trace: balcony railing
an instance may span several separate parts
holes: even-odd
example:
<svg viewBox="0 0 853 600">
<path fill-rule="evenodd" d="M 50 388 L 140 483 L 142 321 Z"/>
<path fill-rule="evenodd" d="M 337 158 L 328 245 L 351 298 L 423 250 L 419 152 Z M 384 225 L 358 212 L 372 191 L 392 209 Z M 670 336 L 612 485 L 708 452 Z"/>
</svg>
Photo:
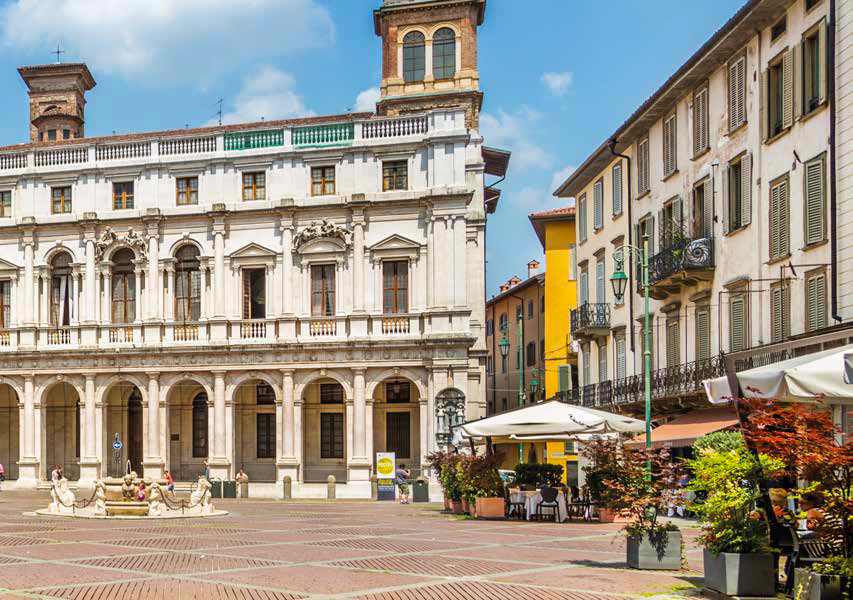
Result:
<svg viewBox="0 0 853 600">
<path fill-rule="evenodd" d="M 706 237 L 694 239 L 683 238 L 673 242 L 670 246 L 660 251 L 649 259 L 649 277 L 650 295 L 659 299 L 666 298 L 670 290 L 665 288 L 683 285 L 694 285 L 698 279 L 710 279 L 714 265 L 714 239 Z M 642 280 L 638 277 L 637 282 L 638 291 L 642 291 Z M 709 275 L 701 275 L 705 271 Z"/>
<path fill-rule="evenodd" d="M 573 334 L 580 334 L 602 332 L 609 330 L 611 309 L 609 303 L 585 303 L 578 308 L 571 311 L 571 329 Z"/>
<path fill-rule="evenodd" d="M 71 343 L 71 333 L 69 328 L 63 328 L 50 329 L 47 337 L 49 345 L 67 345 Z"/>
<path fill-rule="evenodd" d="M 353 123 L 340 123 L 336 124 L 320 125 L 312 127 L 305 127 L 294 129 L 292 134 L 294 146 L 304 147 L 311 146 L 315 147 L 324 146 L 334 146 L 351 145 L 354 138 L 355 130 Z"/>
<path fill-rule="evenodd" d="M 111 327 L 109 330 L 109 343 L 132 343 L 134 340 L 134 331 L 133 327 Z"/>
<path fill-rule="evenodd" d="M 410 320 L 406 317 L 391 317 L 391 318 L 382 318 L 382 333 L 385 335 L 402 335 L 410 333 Z"/>
<path fill-rule="evenodd" d="M 240 323 L 240 335 L 241 339 L 265 339 L 267 336 L 267 322 L 264 320 L 245 320 Z"/>
<path fill-rule="evenodd" d="M 312 337 L 333 337 L 337 335 L 337 321 L 333 319 L 329 319 L 327 320 L 312 320 L 309 324 L 309 335 Z"/>
<path fill-rule="evenodd" d="M 224 149 L 228 151 L 275 147 L 284 145 L 284 129 L 278 129 L 276 130 L 270 130 L 254 131 L 231 133 L 225 135 L 224 142 Z"/>
<path fill-rule="evenodd" d="M 199 329 L 198 325 L 176 325 L 174 328 L 174 341 L 198 341 Z"/>
</svg>

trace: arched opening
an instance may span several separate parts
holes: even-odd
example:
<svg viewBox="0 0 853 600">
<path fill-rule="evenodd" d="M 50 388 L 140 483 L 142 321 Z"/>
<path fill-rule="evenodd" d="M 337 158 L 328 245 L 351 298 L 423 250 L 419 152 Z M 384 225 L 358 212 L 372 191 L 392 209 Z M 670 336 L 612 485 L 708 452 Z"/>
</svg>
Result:
<svg viewBox="0 0 853 600">
<path fill-rule="evenodd" d="M 346 399 L 345 390 L 340 383 L 330 378 L 323 378 L 307 384 L 303 393 L 303 482 L 326 482 L 328 475 L 334 475 L 338 482 L 346 481 L 347 473 L 347 436 Z"/>
<path fill-rule="evenodd" d="M 134 252 L 126 247 L 115 253 L 112 258 L 113 265 L 112 272 L 112 322 L 118 324 L 125 324 L 132 323 L 136 317 L 136 280 L 134 270 Z"/>
<path fill-rule="evenodd" d="M 175 320 L 181 322 L 196 322 L 200 319 L 201 297 L 201 278 L 198 248 L 191 244 L 185 244 L 176 253 L 175 288 Z"/>
<path fill-rule="evenodd" d="M 62 252 L 53 257 L 50 264 L 51 268 L 50 307 L 50 325 L 59 327 L 70 325 L 71 320 L 73 299 L 72 288 L 71 256 L 66 252 Z"/>
<path fill-rule="evenodd" d="M 272 482 L 276 480 L 276 394 L 274 388 L 263 380 L 254 379 L 240 385 L 235 392 L 234 400 L 236 429 L 234 473 L 242 468 L 252 481 L 265 481 Z"/>
<path fill-rule="evenodd" d="M 456 72 L 456 44 L 455 33 L 452 29 L 444 27 L 438 30 L 433 37 L 433 75 L 436 80 L 447 79 L 453 78 Z"/>
<path fill-rule="evenodd" d="M 18 397 L 14 389 L 9 384 L 0 384 L 0 463 L 4 468 L 6 480 L 16 480 L 18 476 L 18 467 L 17 463 L 20 458 L 20 452 L 19 443 L 20 439 Z"/>
<path fill-rule="evenodd" d="M 76 389 L 68 383 L 60 382 L 46 390 L 43 401 L 45 414 L 44 435 L 42 446 L 43 452 L 42 476 L 48 480 L 55 464 L 62 467 L 63 475 L 70 481 L 79 479 L 80 467 L 81 434 L 80 429 L 80 399 Z"/>
<path fill-rule="evenodd" d="M 136 386 L 128 382 L 122 382 L 114 385 L 107 391 L 105 404 L 107 413 L 106 423 L 104 456 L 110 457 L 107 472 L 112 476 L 119 476 L 124 475 L 128 459 L 132 470 L 139 474 L 143 474 L 143 418 L 142 393 Z M 119 461 L 115 462 L 115 453 L 112 445 L 117 435 L 123 446 L 118 454 Z"/>
<path fill-rule="evenodd" d="M 374 452 L 394 452 L 397 465 L 404 464 L 412 471 L 413 478 L 419 476 L 422 459 L 420 455 L 420 399 L 417 386 L 408 379 L 401 377 L 391 377 L 381 382 L 376 388 L 373 394 L 373 444 Z"/>
<path fill-rule="evenodd" d="M 208 395 L 204 387 L 191 379 L 174 384 L 168 398 L 169 416 L 168 421 L 169 443 L 169 469 L 174 479 L 180 481 L 193 481 L 204 472 L 204 462 L 209 456 L 209 422 Z"/>
<path fill-rule="evenodd" d="M 405 35 L 403 42 L 403 76 L 405 82 L 423 82 L 425 74 L 425 39 L 424 34 L 418 31 L 412 31 Z"/>
</svg>

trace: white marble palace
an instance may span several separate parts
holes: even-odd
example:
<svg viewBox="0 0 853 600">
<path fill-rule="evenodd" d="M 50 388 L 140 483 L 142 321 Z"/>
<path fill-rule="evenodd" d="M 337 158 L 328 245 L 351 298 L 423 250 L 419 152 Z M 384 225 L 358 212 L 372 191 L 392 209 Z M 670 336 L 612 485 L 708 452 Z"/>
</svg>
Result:
<svg viewBox="0 0 853 600">
<path fill-rule="evenodd" d="M 385 0 L 373 16 L 383 47 L 382 96 L 375 115 L 367 113 L 94 138 L 84 137 L 85 94 L 96 82 L 86 65 L 65 63 L 19 68 L 30 95 L 30 143 L 0 148 L 0 461 L 19 488 L 35 488 L 58 463 L 68 478 L 88 485 L 98 477 L 123 472 L 128 460 L 135 470 L 156 476 L 169 469 L 177 481 L 197 478 L 208 459 L 213 477 L 231 478 L 242 468 L 255 484 L 292 478 L 294 496 L 318 495 L 330 474 L 337 478 L 340 497 L 368 497 L 374 452 L 388 450 L 418 473 L 429 454 L 445 441 L 449 422 L 485 413 L 484 268 L 486 217 L 495 209 L 500 192 L 485 185 L 486 175 L 504 175 L 509 153 L 485 148 L 477 127 L 481 101 L 475 40 L 485 12 L 485 0 Z"/>
</svg>

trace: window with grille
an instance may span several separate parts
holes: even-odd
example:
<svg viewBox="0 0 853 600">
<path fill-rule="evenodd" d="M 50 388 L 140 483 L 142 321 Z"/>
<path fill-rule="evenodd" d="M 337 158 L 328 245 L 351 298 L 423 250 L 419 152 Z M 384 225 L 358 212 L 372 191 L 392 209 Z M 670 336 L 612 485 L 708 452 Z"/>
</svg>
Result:
<svg viewBox="0 0 853 600">
<path fill-rule="evenodd" d="M 424 80 L 425 72 L 425 37 L 421 32 L 413 31 L 406 34 L 403 41 L 403 77 L 405 82 L 419 82 Z"/>
<path fill-rule="evenodd" d="M 402 314 L 408 312 L 408 261 L 383 261 L 383 312 L 386 314 Z"/>
<path fill-rule="evenodd" d="M 771 309 L 771 342 L 778 342 L 786 340 L 790 334 L 790 298 L 788 285 L 782 284 L 773 284 L 770 291 Z"/>
<path fill-rule="evenodd" d="M 117 182 L 113 183 L 113 210 L 134 209 L 134 183 L 132 182 Z"/>
<path fill-rule="evenodd" d="M 667 367 L 677 367 L 680 363 L 680 328 L 677 316 L 675 319 L 669 319 L 667 323 Z"/>
<path fill-rule="evenodd" d="M 789 184 L 787 176 L 770 184 L 770 196 L 769 217 L 770 221 L 769 242 L 770 246 L 769 251 L 771 261 L 772 260 L 788 256 L 790 252 L 789 237 Z"/>
<path fill-rule="evenodd" d="M 338 383 L 320 383 L 320 404 L 343 404 L 344 400 L 344 394 L 343 387 Z"/>
<path fill-rule="evenodd" d="M 822 271 L 809 274 L 806 277 L 806 324 L 807 332 L 818 330 L 827 326 L 826 280 L 826 275 Z"/>
<path fill-rule="evenodd" d="M 577 222 L 578 232 L 578 237 L 581 242 L 585 242 L 587 238 L 586 209 L 586 194 L 581 194 L 578 199 L 577 206 L 578 224 Z"/>
<path fill-rule="evenodd" d="M 411 399 L 411 387 L 409 382 L 404 380 L 397 380 L 385 383 L 385 395 L 387 403 L 409 403 Z"/>
<path fill-rule="evenodd" d="M 739 127 L 746 122 L 746 57 L 744 53 L 741 56 L 731 62 L 728 66 L 728 99 L 729 121 L 729 131 L 733 130 Z"/>
<path fill-rule="evenodd" d="M 51 205 L 51 210 L 52 214 L 64 214 L 72 212 L 72 189 L 69 185 L 68 187 L 55 187 L 51 189 L 51 196 L 52 200 Z"/>
<path fill-rule="evenodd" d="M 433 75 L 436 80 L 449 79 L 454 77 L 456 70 L 456 45 L 455 32 L 449 28 L 441 28 L 433 35 Z"/>
<path fill-rule="evenodd" d="M 710 309 L 707 307 L 701 307 L 696 310 L 695 317 L 695 326 L 696 360 L 708 360 L 711 356 L 711 334 Z"/>
<path fill-rule="evenodd" d="M 663 173 L 665 178 L 677 171 L 677 123 L 676 114 L 672 114 L 664 120 L 663 127 Z"/>
<path fill-rule="evenodd" d="M 262 200 L 266 198 L 266 193 L 265 172 L 257 172 L 255 173 L 244 173 L 242 177 L 243 181 L 243 201 Z"/>
<path fill-rule="evenodd" d="M 192 405 L 192 454 L 193 458 L 208 458 L 208 398 L 206 392 L 201 392 L 194 397 Z"/>
<path fill-rule="evenodd" d="M 257 429 L 257 458 L 262 459 L 266 459 L 275 458 L 276 437 L 275 414 L 269 413 L 260 413 L 256 415 Z"/>
<path fill-rule="evenodd" d="M 72 310 L 71 304 L 73 299 L 71 287 L 71 255 L 63 251 L 51 260 L 50 299 L 50 324 L 56 326 L 69 326 Z"/>
<path fill-rule="evenodd" d="M 594 203 L 594 229 L 598 230 L 603 227 L 603 178 L 602 178 L 595 182 L 593 189 Z"/>
<path fill-rule="evenodd" d="M 242 269 L 243 305 L 242 316 L 243 320 L 264 319 L 266 316 L 265 312 L 266 280 L 266 268 L 259 268 L 255 269 Z"/>
<path fill-rule="evenodd" d="M 826 238 L 826 209 L 825 158 L 823 156 L 805 163 L 804 187 L 805 241 L 807 245 L 823 242 Z"/>
<path fill-rule="evenodd" d="M 536 365 L 536 342 L 529 342 L 526 347 L 526 365 L 529 367 Z"/>
<path fill-rule="evenodd" d="M 4 190 L 0 192 L 0 217 L 8 217 L 12 216 L 12 190 Z"/>
<path fill-rule="evenodd" d="M 133 261 L 135 257 L 132 251 L 126 248 L 116 252 L 112 258 L 113 265 L 112 284 L 112 322 L 118 324 L 132 323 L 135 319 L 136 307 L 136 280 Z"/>
<path fill-rule="evenodd" d="M 809 114 L 817 109 L 826 100 L 826 80 L 827 28 L 825 19 L 821 19 L 817 26 L 804 36 L 800 48 L 801 56 L 801 64 L 794 67 L 801 69 L 802 95 L 802 114 Z"/>
<path fill-rule="evenodd" d="M 311 169 L 312 183 L 312 196 L 331 195 L 335 194 L 335 167 L 314 167 Z"/>
<path fill-rule="evenodd" d="M 335 313 L 335 265 L 312 265 L 311 269 L 312 287 L 312 316 L 333 316 Z"/>
<path fill-rule="evenodd" d="M 616 361 L 615 367 L 616 371 L 615 376 L 616 379 L 622 379 L 626 377 L 626 341 L 624 336 L 620 336 L 615 339 Z"/>
<path fill-rule="evenodd" d="M 389 161 L 383 163 L 383 191 L 405 190 L 408 189 L 408 166 L 406 161 Z"/>
<path fill-rule="evenodd" d="M 693 102 L 693 153 L 694 157 L 698 156 L 708 149 L 710 144 L 709 135 L 709 91 L 707 85 L 694 93 Z"/>
<path fill-rule="evenodd" d="M 176 254 L 175 283 L 175 321 L 198 321 L 200 317 L 201 293 L 201 278 L 198 247 L 188 244 L 180 248 Z"/>
<path fill-rule="evenodd" d="M 611 181 L 612 213 L 615 217 L 623 212 L 622 183 L 622 167 L 621 163 L 616 163 L 611 170 Z"/>
<path fill-rule="evenodd" d="M 276 398 L 274 389 L 267 382 L 260 382 L 255 385 L 256 397 L 256 405 L 275 405 Z"/>
<path fill-rule="evenodd" d="M 746 294 L 730 295 L 729 310 L 730 334 L 730 346 L 731 352 L 737 352 L 747 349 L 747 330 L 748 326 L 747 303 Z"/>
<path fill-rule="evenodd" d="M 650 191 L 649 139 L 647 135 L 637 143 L 637 169 L 638 197 Z"/>
<path fill-rule="evenodd" d="M 7 328 L 10 326 L 11 306 L 11 282 L 8 280 L 0 281 L 0 328 Z"/>
<path fill-rule="evenodd" d="M 176 181 L 176 205 L 198 205 L 198 177 L 189 177 L 187 178 L 178 178 Z"/>
<path fill-rule="evenodd" d="M 393 452 L 396 459 L 407 459 L 411 458 L 411 442 L 410 427 L 411 417 L 409 412 L 388 412 L 386 415 L 386 452 Z"/>
<path fill-rule="evenodd" d="M 344 415 L 341 413 L 320 413 L 320 433 L 321 459 L 344 459 Z"/>
</svg>

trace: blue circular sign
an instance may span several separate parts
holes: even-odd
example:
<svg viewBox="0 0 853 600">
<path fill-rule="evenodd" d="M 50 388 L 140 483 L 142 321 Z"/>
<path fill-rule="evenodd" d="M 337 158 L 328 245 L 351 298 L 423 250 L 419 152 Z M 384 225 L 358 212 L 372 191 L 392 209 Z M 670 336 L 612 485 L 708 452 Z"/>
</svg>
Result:
<svg viewBox="0 0 853 600">
<path fill-rule="evenodd" d="M 117 440 L 116 440 L 113 445 L 114 449 L 116 449 L 117 450 L 122 448 L 122 444 L 121 441 Z"/>
</svg>

